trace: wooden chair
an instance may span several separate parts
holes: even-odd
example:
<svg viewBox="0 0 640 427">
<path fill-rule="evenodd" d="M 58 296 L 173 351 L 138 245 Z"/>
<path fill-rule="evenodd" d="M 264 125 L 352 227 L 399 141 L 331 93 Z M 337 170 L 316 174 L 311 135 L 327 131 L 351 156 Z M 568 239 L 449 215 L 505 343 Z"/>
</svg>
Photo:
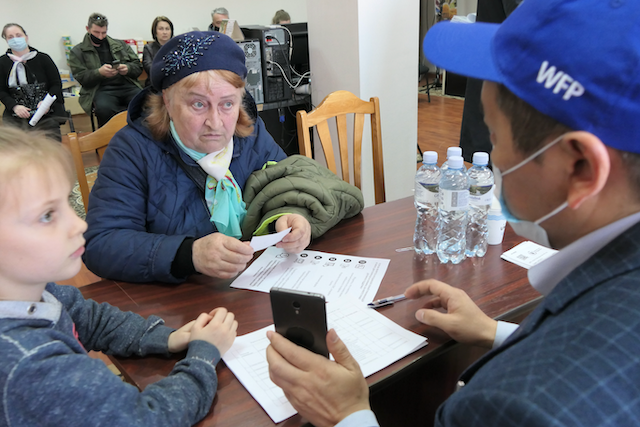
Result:
<svg viewBox="0 0 640 427">
<path fill-rule="evenodd" d="M 79 185 L 82 196 L 85 212 L 88 208 L 89 195 L 90 190 L 85 170 L 82 154 L 89 152 L 96 151 L 101 161 L 108 144 L 117 131 L 124 127 L 127 123 L 127 111 L 123 111 L 110 119 L 105 125 L 94 132 L 80 137 L 74 132 L 68 134 L 70 148 L 74 162 Z"/>
<path fill-rule="evenodd" d="M 385 202 L 384 174 L 379 101 L 377 97 L 372 97 L 367 103 L 348 91 L 340 90 L 327 95 L 316 109 L 308 113 L 303 110 L 297 112 L 297 128 L 300 154 L 312 158 L 310 135 L 309 129 L 315 125 L 327 162 L 328 168 L 337 175 L 337 170 L 332 141 L 330 134 L 328 120 L 335 117 L 338 137 L 342 179 L 350 183 L 349 170 L 349 143 L 347 133 L 347 114 L 354 114 L 353 159 L 354 185 L 361 189 L 361 160 L 364 118 L 365 113 L 371 116 L 371 125 L 375 200 L 376 204 Z"/>
</svg>

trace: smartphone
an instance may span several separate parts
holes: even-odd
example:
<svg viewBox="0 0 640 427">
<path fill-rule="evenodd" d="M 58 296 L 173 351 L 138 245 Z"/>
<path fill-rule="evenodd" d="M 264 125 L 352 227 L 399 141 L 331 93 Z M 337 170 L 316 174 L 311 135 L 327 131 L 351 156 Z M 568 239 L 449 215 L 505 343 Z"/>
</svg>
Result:
<svg viewBox="0 0 640 427">
<path fill-rule="evenodd" d="M 121 63 L 120 60 L 114 60 L 111 64 L 112 68 L 116 69 L 120 64 Z"/>
<path fill-rule="evenodd" d="M 272 313 L 276 331 L 294 343 L 325 357 L 329 358 L 329 352 L 326 343 L 327 326 L 325 297 L 321 294 L 306 292 L 275 287 L 270 290 Z"/>
</svg>

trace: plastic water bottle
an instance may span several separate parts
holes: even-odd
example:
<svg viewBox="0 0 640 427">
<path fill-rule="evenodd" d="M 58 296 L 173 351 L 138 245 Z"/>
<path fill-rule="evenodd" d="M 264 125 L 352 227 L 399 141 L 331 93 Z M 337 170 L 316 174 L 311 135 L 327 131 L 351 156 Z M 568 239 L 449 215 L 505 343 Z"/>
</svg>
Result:
<svg viewBox="0 0 640 427">
<path fill-rule="evenodd" d="M 467 171 L 467 175 L 469 183 L 469 199 L 468 222 L 466 237 L 466 257 L 483 257 L 486 253 L 487 249 L 488 229 L 488 212 L 491 206 L 493 198 L 493 189 L 494 179 L 492 171 L 487 167 L 489 157 L 488 153 L 482 152 L 476 152 L 473 156 L 473 166 Z"/>
<path fill-rule="evenodd" d="M 416 173 L 415 178 L 415 185 L 414 204 L 417 210 L 417 217 L 413 239 L 414 249 L 417 254 L 430 254 L 435 252 L 437 237 L 437 224 L 438 210 L 439 184 L 441 177 L 440 169 L 437 165 L 438 152 L 430 151 L 423 152 L 423 164 Z"/>
<path fill-rule="evenodd" d="M 459 156 L 453 156 L 448 159 L 448 169 L 442 172 L 439 190 L 438 223 L 438 236 L 436 250 L 438 257 L 442 263 L 450 262 L 457 264 L 464 260 L 466 248 L 466 235 L 469 193 L 468 178 L 463 166 L 463 159 Z"/>
<path fill-rule="evenodd" d="M 452 157 L 453 156 L 462 156 L 462 148 L 457 146 L 447 147 L 447 159 L 440 167 L 441 171 L 448 169 L 448 159 Z M 466 170 L 466 167 L 464 167 L 464 162 L 463 164 L 463 169 Z"/>
</svg>

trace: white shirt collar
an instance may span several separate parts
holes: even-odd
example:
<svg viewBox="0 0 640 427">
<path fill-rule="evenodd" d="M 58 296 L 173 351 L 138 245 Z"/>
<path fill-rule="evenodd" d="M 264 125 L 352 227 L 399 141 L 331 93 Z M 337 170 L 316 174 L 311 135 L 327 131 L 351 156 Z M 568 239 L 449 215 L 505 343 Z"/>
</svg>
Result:
<svg viewBox="0 0 640 427">
<path fill-rule="evenodd" d="M 536 265 L 528 270 L 528 278 L 530 283 L 537 291 L 546 296 L 553 290 L 558 283 L 572 271 L 621 234 L 638 222 L 640 222 L 640 212 L 633 214 L 605 226 L 577 240 L 564 248 L 557 253 L 541 263 Z"/>
<path fill-rule="evenodd" d="M 62 310 L 62 305 L 49 291 L 44 291 L 42 295 L 42 302 L 18 301 L 0 301 L 0 318 L 11 319 L 42 319 L 51 321 L 55 323 L 59 320 Z"/>
</svg>

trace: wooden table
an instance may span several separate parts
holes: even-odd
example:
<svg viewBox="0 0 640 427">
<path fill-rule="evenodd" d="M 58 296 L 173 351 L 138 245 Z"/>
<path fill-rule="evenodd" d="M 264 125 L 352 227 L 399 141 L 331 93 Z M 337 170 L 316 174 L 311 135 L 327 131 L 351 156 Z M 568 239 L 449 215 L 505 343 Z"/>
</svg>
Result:
<svg viewBox="0 0 640 427">
<path fill-rule="evenodd" d="M 527 282 L 525 269 L 500 259 L 500 254 L 521 241 L 508 227 L 503 245 L 490 246 L 485 257 L 468 259 L 457 265 L 441 264 L 434 254 L 421 260 L 411 251 L 395 251 L 411 246 L 415 215 L 412 197 L 367 208 L 360 215 L 342 222 L 320 238 L 313 241 L 309 249 L 329 252 L 390 259 L 389 267 L 381 285 L 377 298 L 401 293 L 413 283 L 423 279 L 435 278 L 465 290 L 489 316 L 512 320 L 527 314 L 537 303 L 540 296 Z M 415 321 L 414 312 L 422 306 L 423 301 L 404 301 L 379 310 L 387 317 L 409 330 L 428 337 L 429 345 L 369 377 L 372 405 L 382 425 L 430 425 L 436 407 L 452 392 L 457 376 L 479 353 L 468 347 L 458 345 L 440 330 Z M 224 306 L 234 312 L 239 323 L 238 336 L 272 324 L 269 295 L 265 293 L 233 289 L 228 286 L 233 281 L 195 276 L 182 285 L 148 284 L 132 284 L 106 280 L 81 288 L 85 297 L 115 305 L 124 310 L 130 310 L 145 316 L 156 314 L 162 317 L 170 327 L 178 327 L 217 306 Z M 219 386 L 212 410 L 198 426 L 274 426 L 272 421 L 222 362 L 218 366 Z M 115 359 L 116 365 L 127 379 L 142 389 L 168 375 L 179 356 L 169 360 L 158 357 Z M 297 415 L 279 424 L 283 426 L 300 426 L 304 421 Z"/>
</svg>

